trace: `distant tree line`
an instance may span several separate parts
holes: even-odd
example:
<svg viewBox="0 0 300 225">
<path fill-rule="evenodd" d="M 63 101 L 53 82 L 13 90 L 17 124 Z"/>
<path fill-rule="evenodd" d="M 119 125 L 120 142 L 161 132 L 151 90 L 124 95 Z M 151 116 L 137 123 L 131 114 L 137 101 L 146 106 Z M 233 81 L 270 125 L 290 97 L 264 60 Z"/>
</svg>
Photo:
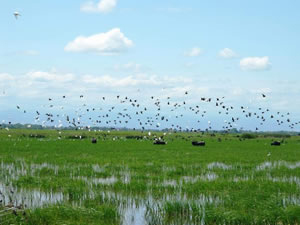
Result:
<svg viewBox="0 0 300 225">
<path fill-rule="evenodd" d="M 195 130 L 177 131 L 175 131 L 179 133 L 182 132 L 198 132 L 204 134 L 204 133 L 211 134 L 240 134 L 241 138 L 250 139 L 256 138 L 257 136 L 272 137 L 282 138 L 286 138 L 297 135 L 300 136 L 300 132 L 287 131 L 265 132 L 256 132 L 249 130 L 239 130 L 235 128 L 234 128 L 230 130 L 212 130 L 208 131 L 200 130 Z M 78 129 L 80 128 L 71 126 L 58 128 L 54 126 L 45 126 L 34 124 L 23 124 L 19 123 L 15 124 L 6 124 L 2 123 L 1 125 L 0 123 L 0 129 L 8 128 L 11 129 L 21 129 L 44 130 L 80 130 Z M 130 128 L 122 127 L 124 128 L 102 127 L 84 127 L 85 130 L 100 130 L 105 131 L 109 130 L 130 131 L 134 130 L 135 131 L 144 131 L 140 129 Z M 160 130 L 156 129 L 147 129 L 147 131 L 160 132 L 174 132 L 174 130 L 172 129 L 166 129 L 168 128 Z"/>
</svg>

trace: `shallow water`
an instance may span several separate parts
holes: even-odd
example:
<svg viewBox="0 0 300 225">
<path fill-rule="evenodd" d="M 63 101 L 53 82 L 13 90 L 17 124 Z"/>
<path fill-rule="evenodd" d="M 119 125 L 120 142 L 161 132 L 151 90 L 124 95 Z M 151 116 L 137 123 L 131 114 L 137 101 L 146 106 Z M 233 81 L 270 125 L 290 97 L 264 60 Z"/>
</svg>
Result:
<svg viewBox="0 0 300 225">
<path fill-rule="evenodd" d="M 130 225 L 134 224 L 139 225 L 145 225 L 154 220 L 163 220 L 161 210 L 166 202 L 184 202 L 188 203 L 190 201 L 188 197 L 184 195 L 165 195 L 159 199 L 154 199 L 151 194 L 144 197 L 125 196 L 120 194 L 108 191 L 95 193 L 91 191 L 82 196 L 82 199 L 72 202 L 73 205 L 80 206 L 82 201 L 88 198 L 92 199 L 99 195 L 108 201 L 119 202 L 119 212 L 122 218 L 122 225 Z M 60 192 L 45 192 L 35 189 L 22 189 L 14 188 L 11 186 L 0 183 L 0 189 L 1 193 L 0 198 L 3 202 L 4 205 L 11 204 L 15 206 L 19 206 L 21 205 L 26 208 L 38 208 L 65 202 L 70 201 L 69 196 Z M 223 202 L 219 197 L 216 197 L 204 195 L 200 195 L 192 200 L 204 209 L 205 204 L 213 204 L 217 205 Z M 191 220 L 188 224 L 194 224 Z"/>
<path fill-rule="evenodd" d="M 227 165 L 223 163 L 219 162 L 213 162 L 209 164 L 208 163 L 207 167 L 209 170 L 216 169 L 218 169 L 229 170 L 233 168 L 232 165 Z"/>
<path fill-rule="evenodd" d="M 35 189 L 30 190 L 24 189 L 20 189 L 0 183 L 0 192 L 2 193 L 0 196 L 1 201 L 2 199 L 3 205 L 12 204 L 15 206 L 19 206 L 22 205 L 26 208 L 36 208 L 51 204 L 55 204 L 68 200 L 66 196 L 62 195 L 64 194 L 60 192 L 45 192 Z"/>
<path fill-rule="evenodd" d="M 203 181 L 212 181 L 217 179 L 218 177 L 219 176 L 215 173 L 209 172 L 201 175 L 195 176 L 183 176 L 180 183 L 182 184 L 183 182 L 186 183 L 192 183 L 192 184 L 202 180 Z"/>
<path fill-rule="evenodd" d="M 286 176 L 282 177 L 274 177 L 269 174 L 267 175 L 268 179 L 274 182 L 280 182 L 287 183 L 296 184 L 299 188 L 300 186 L 300 177 L 295 176 L 287 177 Z"/>
<path fill-rule="evenodd" d="M 279 161 L 269 162 L 271 161 L 266 161 L 256 167 L 257 172 L 258 171 L 265 170 L 269 169 L 267 170 L 277 169 L 281 167 L 285 167 L 292 170 L 298 168 L 300 168 L 300 162 L 293 162 Z"/>
<path fill-rule="evenodd" d="M 23 205 L 29 208 L 46 207 L 46 206 L 65 202 L 69 202 L 74 205 L 80 206 L 85 199 L 93 199 L 100 195 L 105 199 L 105 201 L 116 203 L 120 214 L 122 218 L 122 225 L 146 225 L 155 223 L 158 224 L 164 224 L 164 207 L 167 202 L 172 203 L 178 202 L 188 204 L 194 203 L 200 208 L 202 217 L 200 221 L 195 222 L 191 215 L 177 224 L 203 224 L 205 213 L 205 206 L 210 205 L 218 206 L 224 204 L 224 200 L 221 197 L 201 194 L 197 196 L 192 197 L 184 195 L 181 191 L 182 185 L 187 184 L 192 184 L 203 181 L 214 181 L 221 178 L 222 173 L 228 173 L 233 174 L 228 179 L 234 182 L 246 182 L 251 180 L 255 180 L 255 173 L 264 170 L 271 170 L 276 168 L 285 167 L 292 170 L 300 167 L 300 162 L 293 163 L 282 161 L 271 162 L 267 161 L 251 168 L 247 175 L 235 175 L 234 171 L 237 166 L 225 164 L 220 162 L 213 162 L 206 165 L 201 165 L 194 167 L 185 167 L 191 171 L 191 176 L 179 176 L 178 179 L 165 179 L 157 184 L 166 187 L 173 187 L 179 190 L 177 193 L 166 193 L 158 199 L 155 199 L 150 190 L 146 196 L 123 195 L 119 193 L 110 191 L 95 191 L 95 186 L 100 185 L 113 185 L 118 182 L 129 184 L 134 174 L 126 167 L 122 170 L 105 178 L 97 177 L 100 173 L 105 172 L 107 166 L 98 164 L 92 165 L 79 165 L 76 167 L 70 167 L 67 165 L 60 167 L 56 165 L 46 163 L 36 164 L 28 164 L 21 160 L 19 160 L 14 163 L 5 163 L 1 162 L 0 167 L 1 171 L 0 184 L 0 198 L 4 204 L 12 203 L 16 206 Z M 13 180 L 18 180 L 20 176 L 31 176 L 38 175 L 42 169 L 48 169 L 57 174 L 62 170 L 69 169 L 79 172 L 85 168 L 92 168 L 92 172 L 91 176 L 73 176 L 71 171 L 70 179 L 77 179 L 82 180 L 88 184 L 89 190 L 75 200 L 70 200 L 70 196 L 61 192 L 47 192 L 36 189 L 28 189 L 16 188 L 11 185 Z M 300 177 L 294 176 L 273 177 L 267 171 L 263 180 L 269 180 L 273 182 L 283 182 L 297 185 L 300 190 Z M 280 197 L 283 206 L 291 205 L 300 205 L 300 196 L 295 194 L 281 195 Z M 176 171 L 176 167 L 163 167 L 162 172 L 167 173 L 171 171 Z M 243 168 L 240 164 L 237 172 L 241 172 Z M 153 185 L 150 177 L 148 186 Z M 219 168 L 221 171 L 214 170 Z"/>
<path fill-rule="evenodd" d="M 114 176 L 106 178 L 93 178 L 81 177 L 77 177 L 77 179 L 85 181 L 87 184 L 91 186 L 92 185 L 99 185 L 97 184 L 110 185 L 115 183 L 119 180 Z"/>
</svg>

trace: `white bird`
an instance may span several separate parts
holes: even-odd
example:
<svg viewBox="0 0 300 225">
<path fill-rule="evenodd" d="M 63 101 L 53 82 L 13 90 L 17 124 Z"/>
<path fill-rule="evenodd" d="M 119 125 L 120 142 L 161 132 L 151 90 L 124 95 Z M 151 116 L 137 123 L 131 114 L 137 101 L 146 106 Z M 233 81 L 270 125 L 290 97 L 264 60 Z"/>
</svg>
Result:
<svg viewBox="0 0 300 225">
<path fill-rule="evenodd" d="M 14 15 L 17 20 L 19 16 L 21 16 L 19 12 L 15 11 L 17 12 L 14 12 Z"/>
</svg>

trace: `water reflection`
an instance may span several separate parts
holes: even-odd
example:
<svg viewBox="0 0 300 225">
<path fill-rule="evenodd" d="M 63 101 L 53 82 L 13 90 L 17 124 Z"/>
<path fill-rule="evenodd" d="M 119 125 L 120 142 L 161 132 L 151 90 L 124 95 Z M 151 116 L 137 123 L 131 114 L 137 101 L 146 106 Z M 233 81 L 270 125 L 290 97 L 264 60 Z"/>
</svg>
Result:
<svg viewBox="0 0 300 225">
<path fill-rule="evenodd" d="M 44 205 L 56 204 L 64 201 L 67 200 L 63 193 L 59 192 L 44 192 L 36 189 L 26 190 L 28 189 L 15 188 L 11 186 L 8 186 L 2 183 L 0 183 L 0 190 L 1 194 L 0 199 L 2 200 L 2 204 L 5 205 L 11 204 L 15 206 L 19 206 L 21 205 L 25 207 L 32 208 L 36 208 L 46 206 Z"/>
<path fill-rule="evenodd" d="M 96 164 L 92 165 L 78 165 L 77 167 L 59 166 L 47 163 L 33 164 L 35 163 L 28 164 L 21 160 L 11 163 L 0 162 L 1 175 L 0 180 L 0 198 L 5 206 L 7 204 L 12 204 L 16 206 L 22 205 L 28 208 L 34 208 L 67 202 L 80 207 L 86 199 L 94 199 L 100 196 L 107 202 L 118 206 L 119 213 L 122 217 L 122 225 L 178 224 L 204 224 L 205 212 L 206 206 L 211 205 L 215 206 L 224 205 L 223 197 L 206 194 L 199 194 L 191 197 L 182 192 L 183 185 L 192 185 L 198 182 L 206 181 L 213 181 L 217 179 L 221 179 L 223 174 L 227 174 L 226 178 L 230 182 L 244 182 L 256 180 L 255 173 L 260 173 L 259 171 L 283 167 L 290 169 L 300 168 L 300 162 L 294 162 L 294 163 L 282 161 L 272 162 L 266 162 L 250 168 L 247 172 L 248 174 L 240 173 L 244 168 L 240 165 L 229 165 L 219 162 L 213 162 L 202 167 L 184 167 L 192 173 L 185 176 L 177 176 L 176 179 L 168 178 L 152 183 L 151 175 L 149 172 L 149 186 L 158 185 L 163 186 L 162 190 L 176 188 L 176 193 L 166 193 L 156 199 L 150 188 L 146 195 L 140 196 L 129 193 L 122 193 L 110 191 L 99 191 L 98 185 L 105 185 L 109 188 L 119 182 L 126 184 L 130 184 L 132 177 L 134 180 L 134 172 L 126 167 L 122 167 L 115 173 L 111 172 L 108 177 L 96 177 L 107 171 L 106 166 Z M 75 199 L 71 197 L 72 193 L 67 194 L 62 192 L 47 192 L 36 189 L 28 189 L 13 187 L 12 181 L 17 180 L 22 176 L 37 176 L 44 169 L 48 170 L 56 175 L 65 170 L 70 171 L 70 179 L 81 180 L 87 183 L 86 193 L 82 193 Z M 165 221 L 166 214 L 165 209 L 167 202 L 171 205 L 179 203 L 187 207 L 188 214 L 180 221 Z M 270 180 L 274 182 L 284 182 L 298 185 L 300 188 L 300 178 L 296 176 L 292 176 L 288 177 L 284 176 L 280 177 L 271 176 L 268 171 L 258 179 L 265 180 Z M 300 196 L 295 194 L 290 194 L 277 197 L 281 200 L 284 207 L 291 205 L 300 205 Z M 198 215 L 201 215 L 196 222 L 192 212 L 192 203 L 198 211 Z M 170 172 L 176 171 L 176 167 L 163 167 L 162 172 L 166 174 Z M 92 172 L 86 176 L 79 176 L 80 172 L 85 170 L 88 167 Z"/>
<path fill-rule="evenodd" d="M 268 170 L 277 169 L 281 167 L 285 167 L 289 169 L 293 169 L 300 168 L 300 162 L 292 162 L 280 161 L 276 161 L 272 162 L 266 161 L 256 167 L 257 172 L 258 171 L 265 170 L 270 169 Z"/>
</svg>

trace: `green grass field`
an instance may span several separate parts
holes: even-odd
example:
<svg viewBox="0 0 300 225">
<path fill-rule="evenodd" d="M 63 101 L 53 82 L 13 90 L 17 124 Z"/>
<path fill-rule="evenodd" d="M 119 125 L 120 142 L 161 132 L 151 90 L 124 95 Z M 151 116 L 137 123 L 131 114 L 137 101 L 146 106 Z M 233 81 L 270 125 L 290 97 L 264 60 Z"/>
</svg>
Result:
<svg viewBox="0 0 300 225">
<path fill-rule="evenodd" d="M 149 138 L 147 133 L 133 132 L 103 132 L 66 131 L 22 130 L 0 130 L 0 200 L 0 224 L 124 224 L 148 225 L 161 224 L 300 224 L 300 136 L 286 137 L 282 146 L 270 146 L 271 141 L 279 138 L 259 136 L 253 139 L 242 139 L 236 135 L 215 135 L 192 133 L 166 133 L 165 138 L 167 145 L 155 146 Z M 191 145 L 191 140 L 206 140 L 206 147 L 196 147 Z M 98 137 L 98 144 L 91 144 L 91 137 Z M 19 207 L 15 212 L 8 210 L 9 205 Z M 128 136 L 147 136 L 139 140 Z M 155 132 L 150 137 L 163 135 Z"/>
</svg>

